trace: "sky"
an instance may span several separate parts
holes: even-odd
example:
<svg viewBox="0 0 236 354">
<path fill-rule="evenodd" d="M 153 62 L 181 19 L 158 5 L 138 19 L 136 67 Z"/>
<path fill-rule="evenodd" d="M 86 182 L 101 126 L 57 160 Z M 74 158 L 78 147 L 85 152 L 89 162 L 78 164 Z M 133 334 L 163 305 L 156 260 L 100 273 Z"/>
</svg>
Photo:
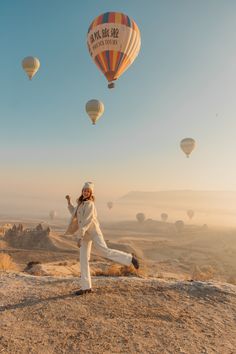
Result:
<svg viewBox="0 0 236 354">
<path fill-rule="evenodd" d="M 111 1 L 105 0 L 71 1 L 59 0 L 1 0 L 0 5 L 0 69 L 1 73 L 0 98 L 0 148 L 0 193 L 2 203 L 10 198 L 39 197 L 46 200 L 60 200 L 65 194 L 78 195 L 85 180 L 94 181 L 96 194 L 103 199 L 116 199 L 132 190 L 150 191 L 183 189 L 202 190 L 236 190 L 236 167 L 234 154 L 236 150 L 236 122 L 235 118 L 236 106 L 235 92 L 236 86 L 236 2 L 232 0 L 129 0 Z M 114 90 L 108 90 L 106 80 L 93 62 L 87 50 L 86 37 L 89 25 L 96 16 L 107 11 L 117 11 L 126 13 L 135 20 L 140 29 L 142 44 L 139 55 L 133 64 L 119 79 Z M 104 102 L 105 113 L 96 126 L 92 126 L 85 112 L 85 103 L 94 97 Z M 30 55 L 40 58 L 41 68 L 32 81 L 28 80 L 21 66 L 22 59 Z M 192 136 L 198 144 L 190 159 L 186 159 L 179 147 L 180 139 Z"/>
</svg>

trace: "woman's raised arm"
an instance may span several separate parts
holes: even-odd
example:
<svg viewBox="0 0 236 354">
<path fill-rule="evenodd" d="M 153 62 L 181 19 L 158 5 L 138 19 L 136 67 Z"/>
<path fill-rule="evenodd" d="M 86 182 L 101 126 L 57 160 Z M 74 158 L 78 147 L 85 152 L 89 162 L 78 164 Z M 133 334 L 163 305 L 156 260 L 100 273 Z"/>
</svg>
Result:
<svg viewBox="0 0 236 354">
<path fill-rule="evenodd" d="M 65 195 L 67 196 L 65 197 L 68 203 L 68 209 L 71 215 L 73 215 L 75 211 L 75 207 L 71 204 L 71 200 L 69 195 Z"/>
</svg>

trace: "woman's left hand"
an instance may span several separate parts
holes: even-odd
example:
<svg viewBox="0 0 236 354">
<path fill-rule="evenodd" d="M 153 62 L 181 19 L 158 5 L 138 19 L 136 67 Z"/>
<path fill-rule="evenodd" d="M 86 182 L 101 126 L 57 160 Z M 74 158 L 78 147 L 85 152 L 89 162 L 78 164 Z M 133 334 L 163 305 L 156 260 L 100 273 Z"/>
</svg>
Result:
<svg viewBox="0 0 236 354">
<path fill-rule="evenodd" d="M 80 238 L 77 243 L 78 248 L 82 247 L 81 246 L 81 244 L 82 240 Z"/>
</svg>

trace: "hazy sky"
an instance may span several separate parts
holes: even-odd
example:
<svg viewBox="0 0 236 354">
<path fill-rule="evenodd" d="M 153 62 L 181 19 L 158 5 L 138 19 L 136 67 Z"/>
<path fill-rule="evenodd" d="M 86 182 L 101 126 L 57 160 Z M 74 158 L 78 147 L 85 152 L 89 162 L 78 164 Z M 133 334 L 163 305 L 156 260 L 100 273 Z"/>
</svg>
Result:
<svg viewBox="0 0 236 354">
<path fill-rule="evenodd" d="M 0 192 L 3 197 L 32 195 L 52 198 L 79 191 L 84 180 L 91 180 L 95 182 L 98 195 L 108 198 L 118 197 L 131 190 L 193 189 L 219 189 L 236 190 L 236 166 L 235 162 L 236 138 L 236 0 L 122 0 L 118 1 L 92 0 L 87 1 L 71 0 L 1 0 L 0 5 L 0 101 L 1 163 Z M 120 11 L 126 13 L 136 21 L 141 31 L 142 41 L 141 52 L 131 68 L 119 79 L 114 90 L 108 90 L 106 81 L 89 56 L 86 44 L 87 29 L 94 17 L 106 11 Z M 102 99 L 105 106 L 105 113 L 96 126 L 92 126 L 84 110 L 85 102 L 92 98 Z M 30 83 L 21 67 L 21 59 L 29 55 L 40 57 L 41 69 Z M 198 146 L 190 159 L 186 159 L 179 148 L 179 140 L 188 136 L 196 139 Z"/>
</svg>

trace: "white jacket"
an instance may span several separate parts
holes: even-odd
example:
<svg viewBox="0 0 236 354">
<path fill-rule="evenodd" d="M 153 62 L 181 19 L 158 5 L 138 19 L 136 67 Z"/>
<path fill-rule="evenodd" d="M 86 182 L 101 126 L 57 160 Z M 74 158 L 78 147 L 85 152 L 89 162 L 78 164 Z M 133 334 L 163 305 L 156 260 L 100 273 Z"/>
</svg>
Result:
<svg viewBox="0 0 236 354">
<path fill-rule="evenodd" d="M 82 239 L 85 235 L 87 233 L 92 235 L 97 234 L 101 235 L 102 234 L 100 228 L 99 222 L 97 218 L 97 213 L 95 205 L 93 201 L 89 200 L 82 202 L 78 208 L 78 211 L 77 208 L 70 204 L 68 208 L 73 218 L 75 214 L 77 209 L 77 214 L 79 230 L 74 234 L 80 239 Z"/>
</svg>

